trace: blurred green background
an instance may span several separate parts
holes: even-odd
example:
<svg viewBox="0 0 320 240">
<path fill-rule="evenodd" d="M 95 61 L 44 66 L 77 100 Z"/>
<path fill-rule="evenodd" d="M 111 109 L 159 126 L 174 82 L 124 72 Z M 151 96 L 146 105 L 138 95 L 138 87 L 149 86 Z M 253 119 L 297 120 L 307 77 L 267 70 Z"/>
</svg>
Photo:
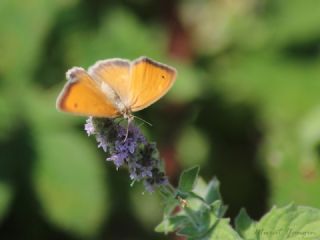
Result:
<svg viewBox="0 0 320 240">
<path fill-rule="evenodd" d="M 165 98 L 137 114 L 154 125 L 143 129 L 151 141 L 157 141 L 171 181 L 174 185 L 182 169 L 197 164 L 202 167 L 201 174 L 208 182 L 215 174 L 222 183 L 222 194 L 229 207 L 228 216 L 233 218 L 241 207 L 246 207 L 250 215 L 257 219 L 273 205 L 283 205 L 291 202 L 320 208 L 320 1 L 316 0 L 198 0 L 160 0 L 54 0 L 0 0 L 0 239 L 117 239 L 121 240 L 174 239 L 174 237 L 153 233 L 154 228 L 161 218 L 161 203 L 157 194 L 144 194 L 140 183 L 131 187 L 126 170 L 116 170 L 96 144 L 94 138 L 88 138 L 83 130 L 84 118 L 71 116 L 55 111 L 55 100 L 65 81 L 65 71 L 72 66 L 90 67 L 96 60 L 117 57 L 132 59 L 145 55 L 176 67 L 179 72 L 177 82 Z"/>
</svg>

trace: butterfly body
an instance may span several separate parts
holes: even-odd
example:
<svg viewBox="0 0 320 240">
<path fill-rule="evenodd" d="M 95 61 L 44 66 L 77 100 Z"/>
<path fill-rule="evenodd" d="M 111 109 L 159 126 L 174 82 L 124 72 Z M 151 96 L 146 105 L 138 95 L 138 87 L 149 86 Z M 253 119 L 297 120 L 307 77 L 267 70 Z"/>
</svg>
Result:
<svg viewBox="0 0 320 240">
<path fill-rule="evenodd" d="M 131 118 L 133 112 L 138 111 L 147 107 L 159 99 L 170 89 L 174 82 L 176 77 L 176 70 L 170 66 L 157 62 L 146 57 L 141 57 L 133 61 L 117 58 L 99 61 L 88 69 L 87 71 L 79 67 L 72 67 L 66 74 L 68 81 L 57 99 L 57 108 L 62 111 L 79 115 L 88 116 L 112 118 L 122 116 L 125 118 Z"/>
</svg>

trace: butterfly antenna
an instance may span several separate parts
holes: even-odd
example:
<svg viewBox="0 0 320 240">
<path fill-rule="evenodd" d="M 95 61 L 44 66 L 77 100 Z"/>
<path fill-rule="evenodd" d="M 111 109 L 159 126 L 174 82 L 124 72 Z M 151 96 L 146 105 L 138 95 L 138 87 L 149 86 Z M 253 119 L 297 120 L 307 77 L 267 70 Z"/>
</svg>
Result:
<svg viewBox="0 0 320 240">
<path fill-rule="evenodd" d="M 147 125 L 151 126 L 153 125 L 149 122 L 148 122 L 145 120 L 137 116 L 132 115 L 134 119 L 135 118 L 136 118 L 147 124 Z"/>
</svg>

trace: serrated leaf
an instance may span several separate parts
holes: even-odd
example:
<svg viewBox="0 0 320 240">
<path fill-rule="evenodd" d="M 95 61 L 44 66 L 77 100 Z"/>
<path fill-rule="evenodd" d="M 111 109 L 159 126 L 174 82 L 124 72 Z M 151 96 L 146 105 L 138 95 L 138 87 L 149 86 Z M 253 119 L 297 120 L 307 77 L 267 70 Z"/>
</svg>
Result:
<svg viewBox="0 0 320 240">
<path fill-rule="evenodd" d="M 218 217 L 217 213 L 222 206 L 222 202 L 216 201 L 218 202 L 216 202 L 209 207 L 211 208 L 202 208 L 202 210 L 200 210 L 201 215 L 200 220 L 201 218 L 201 222 L 202 230 L 201 228 L 202 234 L 203 236 L 208 234 L 207 233 L 217 224 L 217 221 L 219 221 L 219 217 Z"/>
<path fill-rule="evenodd" d="M 202 202 L 206 203 L 205 199 L 199 195 L 194 192 L 190 192 L 186 194 L 188 198 L 192 198 L 200 200 Z"/>
<path fill-rule="evenodd" d="M 208 184 L 205 197 L 205 201 L 209 204 L 210 204 L 218 200 L 222 200 L 222 198 L 220 192 L 220 183 L 217 178 L 213 178 Z"/>
<path fill-rule="evenodd" d="M 205 211 L 192 212 L 193 215 L 196 215 L 191 222 L 177 232 L 177 235 L 188 237 L 188 239 L 206 240 L 210 240 L 212 239 L 216 240 L 225 239 L 242 239 L 232 228 L 229 223 L 229 219 L 224 219 L 218 218 L 216 214 L 222 206 L 222 201 L 216 201 L 212 206 L 212 208 Z M 194 224 L 195 220 L 197 221 L 197 224 Z"/>
<path fill-rule="evenodd" d="M 210 240 L 239 240 L 243 239 L 238 235 L 238 233 L 234 231 L 232 227 L 230 226 L 229 219 L 220 219 L 213 229 L 211 231 L 206 238 L 203 238 L 203 240 L 205 239 Z"/>
<path fill-rule="evenodd" d="M 193 209 L 206 208 L 210 208 L 210 205 L 214 202 L 218 200 L 222 200 L 219 189 L 220 185 L 219 181 L 215 178 L 210 181 L 208 185 L 205 181 L 199 176 L 196 181 L 196 185 L 192 192 L 187 193 L 186 196 L 188 202 L 188 206 L 192 208 Z M 220 213 L 223 215 L 219 215 L 219 217 L 223 217 L 224 211 L 221 209 Z"/>
<path fill-rule="evenodd" d="M 179 202 L 176 198 L 172 197 L 173 198 L 170 198 L 165 201 L 164 212 L 164 216 L 169 216 L 180 203 Z"/>
<path fill-rule="evenodd" d="M 273 240 L 277 240 L 290 239 L 294 240 L 297 239 L 312 240 L 320 238 L 320 210 L 314 208 L 302 206 L 297 206 L 292 204 L 287 206 L 280 208 L 275 207 L 258 222 L 256 226 L 256 231 L 257 239 L 264 240 L 270 239 L 271 235 Z"/>
<path fill-rule="evenodd" d="M 167 234 L 167 233 L 175 231 L 180 227 L 188 222 L 188 221 L 187 217 L 182 215 L 177 215 L 179 216 L 175 216 L 164 219 L 155 229 L 156 232 L 163 232 Z"/>
<path fill-rule="evenodd" d="M 188 238 L 203 239 L 214 226 L 217 223 L 218 219 L 217 215 L 215 214 L 221 206 L 223 204 L 217 202 L 215 205 L 208 208 L 202 208 L 201 210 L 195 211 L 194 210 L 187 207 L 183 209 L 185 213 L 188 218 L 189 222 L 185 227 L 180 229 L 177 233 L 178 235 L 187 236 Z"/>
<path fill-rule="evenodd" d="M 179 183 L 178 190 L 182 192 L 191 192 L 194 187 L 196 180 L 198 176 L 199 170 L 200 169 L 199 166 L 196 166 L 183 171 L 180 177 Z"/>
<path fill-rule="evenodd" d="M 222 218 L 224 215 L 227 209 L 227 206 L 223 205 L 223 202 L 220 200 L 218 200 L 216 201 L 210 205 L 211 209 L 211 212 L 215 214 L 218 218 Z"/>
<path fill-rule="evenodd" d="M 183 209 L 190 221 L 189 222 L 193 224 L 196 228 L 198 224 L 199 226 L 200 224 L 200 218 L 199 213 L 198 211 L 194 211 L 194 210 L 188 207 L 187 207 L 183 208 Z"/>
<path fill-rule="evenodd" d="M 246 239 L 255 239 L 256 237 L 256 232 L 255 221 L 250 218 L 247 213 L 245 209 L 241 209 L 238 215 L 235 220 L 235 224 L 237 232 L 241 235 L 240 236 Z"/>
<path fill-rule="evenodd" d="M 177 235 L 180 236 L 184 236 L 190 238 L 199 239 L 200 235 L 199 231 L 196 226 L 192 225 L 193 224 L 188 224 L 188 225 L 178 231 L 177 230 Z"/>
</svg>

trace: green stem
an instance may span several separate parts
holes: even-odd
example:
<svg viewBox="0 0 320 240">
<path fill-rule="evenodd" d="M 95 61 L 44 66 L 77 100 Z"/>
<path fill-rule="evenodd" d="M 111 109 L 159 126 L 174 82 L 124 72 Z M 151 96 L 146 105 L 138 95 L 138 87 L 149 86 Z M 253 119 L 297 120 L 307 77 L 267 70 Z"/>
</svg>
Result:
<svg viewBox="0 0 320 240">
<path fill-rule="evenodd" d="M 169 198 L 174 197 L 175 193 L 175 190 L 171 184 L 166 184 L 168 185 L 161 186 L 159 189 L 160 194 L 165 198 Z"/>
</svg>

